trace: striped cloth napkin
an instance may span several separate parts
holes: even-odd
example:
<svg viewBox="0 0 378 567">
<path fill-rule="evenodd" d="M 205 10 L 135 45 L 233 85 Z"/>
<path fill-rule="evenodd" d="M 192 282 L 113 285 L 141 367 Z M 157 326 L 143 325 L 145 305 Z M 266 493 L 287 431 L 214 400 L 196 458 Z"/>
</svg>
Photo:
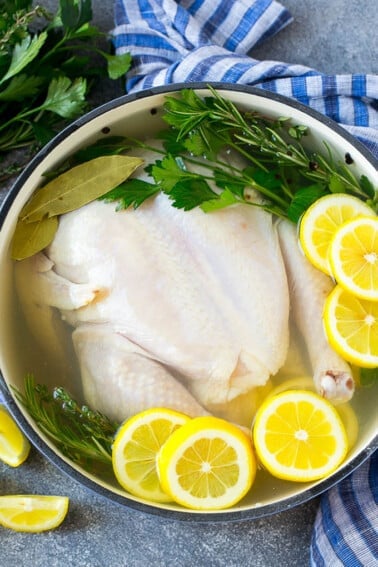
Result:
<svg viewBox="0 0 378 567">
<path fill-rule="evenodd" d="M 258 61 L 246 55 L 250 50 L 279 31 L 293 20 L 290 14 L 280 3 L 272 0 L 115 0 L 115 28 L 113 32 L 113 42 L 118 55 L 129 51 L 133 57 L 133 64 L 126 81 L 126 92 L 133 92 L 166 84 L 206 81 L 236 83 L 256 86 L 294 98 L 340 123 L 363 142 L 378 158 L 378 75 L 325 75 L 305 66 L 272 61 Z"/>
<path fill-rule="evenodd" d="M 259 61 L 247 56 L 252 48 L 275 34 L 292 20 L 290 13 L 279 3 L 273 0 L 115 0 L 115 27 L 112 37 L 117 54 L 131 52 L 134 63 L 126 78 L 126 90 L 130 93 L 170 83 L 223 82 L 252 85 L 294 98 L 335 120 L 363 142 L 378 159 L 378 75 L 324 75 L 308 67 L 273 61 Z M 321 497 L 311 543 L 311 565 L 329 567 L 373 567 L 378 565 L 378 454 L 377 452 L 353 473 Z"/>
</svg>

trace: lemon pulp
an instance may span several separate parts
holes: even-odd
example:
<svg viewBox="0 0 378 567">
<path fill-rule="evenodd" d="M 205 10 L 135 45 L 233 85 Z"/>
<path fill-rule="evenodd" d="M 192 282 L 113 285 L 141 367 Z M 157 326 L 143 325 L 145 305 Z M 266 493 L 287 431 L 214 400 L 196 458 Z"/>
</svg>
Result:
<svg viewBox="0 0 378 567">
<path fill-rule="evenodd" d="M 253 431 L 254 444 L 259 458 L 268 471 L 276 477 L 292 481 L 307 482 L 320 479 L 331 473 L 340 465 L 346 454 L 348 447 L 346 432 L 338 413 L 330 403 L 313 392 L 301 390 L 289 390 L 268 399 L 263 403 L 257 413 Z"/>
<path fill-rule="evenodd" d="M 172 433 L 179 427 L 186 423 L 190 418 L 182 413 L 164 408 L 152 408 L 137 414 L 125 422 L 118 431 L 115 438 L 112 451 L 112 460 L 114 473 L 120 485 L 135 496 L 158 502 L 168 502 L 172 499 L 162 490 L 156 469 L 156 457 L 162 446 Z"/>
<path fill-rule="evenodd" d="M 225 509 L 239 502 L 252 486 L 256 472 L 256 463 L 252 448 L 251 439 L 237 427 L 222 419 L 213 417 L 201 417 L 195 418 L 173 433 L 162 447 L 157 459 L 158 474 L 163 488 L 176 502 L 186 507 L 197 510 L 210 510 Z"/>
<path fill-rule="evenodd" d="M 6 496 L 0 496 L 0 525 L 18 531 L 31 532 L 35 533 L 53 529 L 59 526 L 65 518 L 68 511 L 69 499 L 63 496 L 20 495 L 8 495 Z"/>
<path fill-rule="evenodd" d="M 331 194 L 320 198 L 312 205 L 307 210 L 301 219 L 299 227 L 299 238 L 301 246 L 306 256 L 314 266 L 327 274 L 330 274 L 330 269 L 328 261 L 328 252 L 331 240 L 338 228 L 348 220 L 360 215 L 371 216 L 376 216 L 373 210 L 367 205 L 359 199 L 350 195 L 342 194 Z"/>
</svg>

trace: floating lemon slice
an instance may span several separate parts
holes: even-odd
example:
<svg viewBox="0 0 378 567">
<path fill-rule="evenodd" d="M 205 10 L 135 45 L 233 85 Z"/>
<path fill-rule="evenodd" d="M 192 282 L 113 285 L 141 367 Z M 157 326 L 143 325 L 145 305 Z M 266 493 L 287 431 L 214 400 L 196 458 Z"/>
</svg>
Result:
<svg viewBox="0 0 378 567">
<path fill-rule="evenodd" d="M 139 413 L 126 421 L 120 428 L 116 434 L 112 450 L 112 460 L 114 473 L 120 485 L 133 495 L 153 501 L 160 502 L 168 502 L 172 499 L 162 490 L 156 470 L 156 455 L 170 435 L 177 429 L 189 421 L 189 417 L 181 413 L 166 408 L 154 408 Z"/>
<path fill-rule="evenodd" d="M 30 532 L 36 533 L 57 528 L 63 521 L 68 511 L 69 501 L 68 497 L 58 496 L 20 495 L 8 495 L 6 496 L 0 496 L 0 525 L 17 531 Z"/>
<path fill-rule="evenodd" d="M 28 456 L 30 451 L 30 444 L 6 409 L 2 406 L 0 406 L 0 459 L 10 466 L 16 467 L 22 464 Z"/>
<path fill-rule="evenodd" d="M 157 457 L 158 472 L 162 487 L 176 502 L 186 507 L 197 510 L 214 510 L 228 508 L 238 502 L 250 489 L 254 480 L 256 471 L 256 463 L 252 448 L 251 439 L 237 427 L 222 419 L 211 417 L 199 417 L 193 419 L 172 434 L 163 446 Z"/>
<path fill-rule="evenodd" d="M 345 429 L 337 412 L 331 404 L 320 396 L 309 391 L 301 390 L 290 390 L 267 399 L 258 410 L 253 430 L 253 436 L 256 451 L 263 465 L 273 476 L 291 481 L 306 482 L 320 479 L 332 473 L 341 463 L 345 457 L 348 449 L 348 444 Z"/>
<path fill-rule="evenodd" d="M 376 216 L 373 210 L 361 200 L 355 197 L 344 194 L 333 194 L 322 197 L 309 207 L 301 219 L 299 229 L 299 238 L 301 246 L 306 256 L 314 266 L 329 275 L 330 271 L 328 260 L 328 251 L 331 239 L 338 228 L 347 221 L 359 215 L 372 216 Z"/>
<path fill-rule="evenodd" d="M 325 303 L 323 316 L 325 329 L 328 340 L 333 348 L 346 360 L 360 367 L 371 368 L 378 367 L 378 302 L 360 299 L 344 290 L 341 286 L 337 285 L 328 296 Z"/>
<path fill-rule="evenodd" d="M 350 448 L 354 446 L 357 440 L 359 430 L 357 417 L 353 408 L 349 402 L 338 404 L 335 408 L 340 417 L 345 429 L 348 441 L 348 447 Z M 284 381 L 274 387 L 267 397 L 271 397 L 288 390 L 307 390 L 316 393 L 314 382 L 312 377 L 306 376 L 299 376 Z"/>
<path fill-rule="evenodd" d="M 360 298 L 374 301 L 378 301 L 378 217 L 359 217 L 343 224 L 335 233 L 329 248 L 329 261 L 332 273 L 337 282 L 346 290 Z"/>
</svg>

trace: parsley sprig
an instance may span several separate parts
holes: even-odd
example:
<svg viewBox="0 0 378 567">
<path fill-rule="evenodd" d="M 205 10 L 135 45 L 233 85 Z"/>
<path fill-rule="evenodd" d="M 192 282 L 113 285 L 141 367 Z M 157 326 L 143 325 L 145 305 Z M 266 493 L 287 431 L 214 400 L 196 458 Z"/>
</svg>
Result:
<svg viewBox="0 0 378 567">
<path fill-rule="evenodd" d="M 57 14 L 51 14 L 39 4 L 33 6 L 32 0 L 5 0 L 0 6 L 0 158 L 4 158 L 7 153 L 13 150 L 27 147 L 33 151 L 53 137 L 68 121 L 82 114 L 87 109 L 89 89 L 96 79 L 107 77 L 114 80 L 122 76 L 130 66 L 130 54 L 118 56 L 106 52 L 99 46 L 106 36 L 90 23 L 92 18 L 91 0 L 60 0 Z"/>
<path fill-rule="evenodd" d="M 309 131 L 305 126 L 293 124 L 289 118 L 284 117 L 273 120 L 255 112 L 241 110 L 209 86 L 210 96 L 202 98 L 193 89 L 184 89 L 176 96 L 166 96 L 163 118 L 171 128 L 159 134 L 163 141 L 163 148 L 158 159 L 147 168 L 155 184 L 129 181 L 103 198 L 108 201 L 118 201 L 118 208 L 138 207 L 149 197 L 161 191 L 168 195 L 174 207 L 189 210 L 198 206 L 207 212 L 229 206 L 240 202 L 261 207 L 277 215 L 297 222 L 304 210 L 323 194 L 342 192 L 357 196 L 378 211 L 378 192 L 366 176 L 356 176 L 351 165 L 352 157 L 347 154 L 344 162 L 335 159 L 328 145 L 324 143 L 324 154 L 307 150 L 302 141 Z M 229 151 L 245 160 L 243 167 L 238 168 L 227 159 Z M 130 143 L 151 150 L 150 145 L 133 139 Z M 259 203 L 251 194 L 251 189 L 257 191 L 263 199 Z"/>
</svg>

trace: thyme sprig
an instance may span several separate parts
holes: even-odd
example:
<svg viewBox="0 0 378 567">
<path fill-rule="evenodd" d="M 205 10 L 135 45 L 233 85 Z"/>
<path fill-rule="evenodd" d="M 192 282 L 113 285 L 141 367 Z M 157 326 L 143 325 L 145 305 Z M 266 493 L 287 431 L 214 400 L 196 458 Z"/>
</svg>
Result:
<svg viewBox="0 0 378 567">
<path fill-rule="evenodd" d="M 76 463 L 90 470 L 97 469 L 100 463 L 111 466 L 111 451 L 114 436 L 120 424 L 111 420 L 103 414 L 90 408 L 86 405 L 81 405 L 62 387 L 55 387 L 51 393 L 46 385 L 35 383 L 35 378 L 31 373 L 25 377 L 24 392 L 15 389 L 15 396 L 25 408 L 41 430 L 53 441 L 63 454 Z"/>
</svg>

